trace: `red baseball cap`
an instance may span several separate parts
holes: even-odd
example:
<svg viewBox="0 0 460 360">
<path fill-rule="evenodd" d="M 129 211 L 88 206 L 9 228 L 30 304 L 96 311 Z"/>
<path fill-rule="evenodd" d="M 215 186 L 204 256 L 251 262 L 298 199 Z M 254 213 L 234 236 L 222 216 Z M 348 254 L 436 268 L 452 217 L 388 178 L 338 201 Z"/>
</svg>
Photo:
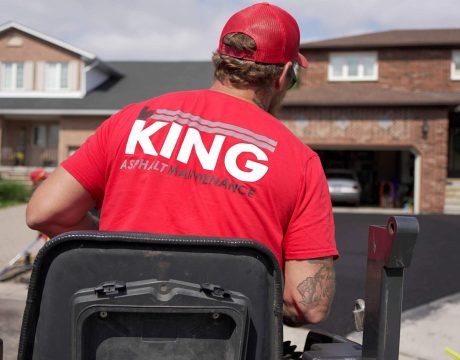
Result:
<svg viewBox="0 0 460 360">
<path fill-rule="evenodd" d="M 290 61 L 297 62 L 301 67 L 308 68 L 308 60 L 299 52 L 300 32 L 297 22 L 289 13 L 275 5 L 267 3 L 258 3 L 244 9 L 234 14 L 227 22 L 222 31 L 219 44 L 218 53 L 237 58 L 261 63 L 272 64 L 284 64 Z M 252 38 L 255 42 L 257 47 L 255 51 L 251 52 L 238 51 L 224 44 L 223 40 L 226 35 L 232 33 L 242 33 Z"/>
</svg>

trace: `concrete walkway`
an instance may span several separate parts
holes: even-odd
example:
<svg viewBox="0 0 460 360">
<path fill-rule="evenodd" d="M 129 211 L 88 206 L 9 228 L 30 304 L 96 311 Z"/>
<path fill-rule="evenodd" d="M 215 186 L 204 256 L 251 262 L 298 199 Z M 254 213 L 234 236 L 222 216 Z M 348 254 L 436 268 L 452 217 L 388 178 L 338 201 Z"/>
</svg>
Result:
<svg viewBox="0 0 460 360">
<path fill-rule="evenodd" d="M 460 294 L 455 294 L 407 311 L 402 314 L 401 336 L 400 343 L 400 360 L 433 360 L 452 359 L 444 350 L 446 346 L 450 347 L 456 351 L 460 351 Z M 351 333 L 348 338 L 356 342 L 362 343 L 362 333 Z"/>
<path fill-rule="evenodd" d="M 37 232 L 28 228 L 25 221 L 26 205 L 19 205 L 0 210 L 0 269 L 11 260 L 14 256 L 35 239 Z"/>
</svg>

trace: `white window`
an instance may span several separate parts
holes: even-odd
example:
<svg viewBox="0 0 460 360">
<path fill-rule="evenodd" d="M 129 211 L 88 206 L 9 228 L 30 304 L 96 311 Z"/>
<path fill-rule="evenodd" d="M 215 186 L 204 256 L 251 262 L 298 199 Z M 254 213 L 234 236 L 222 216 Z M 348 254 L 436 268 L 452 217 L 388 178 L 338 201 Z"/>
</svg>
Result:
<svg viewBox="0 0 460 360">
<path fill-rule="evenodd" d="M 45 90 L 50 91 L 69 90 L 69 66 L 67 62 L 47 62 L 45 65 Z"/>
<path fill-rule="evenodd" d="M 25 88 L 24 79 L 24 62 L 3 62 L 1 69 L 1 86 L 2 90 L 22 90 Z"/>
<path fill-rule="evenodd" d="M 377 54 L 373 52 L 368 52 L 364 53 L 330 53 L 328 72 L 328 80 L 333 81 L 374 81 L 378 79 L 378 71 Z"/>
<path fill-rule="evenodd" d="M 452 56 L 451 75 L 451 79 L 454 80 L 460 80 L 460 50 L 456 50 L 458 51 L 453 51 Z"/>
</svg>

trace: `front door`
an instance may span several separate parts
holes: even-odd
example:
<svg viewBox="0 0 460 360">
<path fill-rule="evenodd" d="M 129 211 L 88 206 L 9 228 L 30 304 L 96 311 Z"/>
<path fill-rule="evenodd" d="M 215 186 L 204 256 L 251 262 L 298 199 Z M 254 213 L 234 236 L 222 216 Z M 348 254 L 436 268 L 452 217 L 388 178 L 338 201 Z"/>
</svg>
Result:
<svg viewBox="0 0 460 360">
<path fill-rule="evenodd" d="M 59 129 L 58 124 L 46 123 L 36 123 L 30 129 L 31 133 L 30 137 L 32 141 L 29 143 L 30 155 L 27 160 L 30 165 L 49 166 L 55 166 L 57 163 L 57 152 Z"/>
</svg>

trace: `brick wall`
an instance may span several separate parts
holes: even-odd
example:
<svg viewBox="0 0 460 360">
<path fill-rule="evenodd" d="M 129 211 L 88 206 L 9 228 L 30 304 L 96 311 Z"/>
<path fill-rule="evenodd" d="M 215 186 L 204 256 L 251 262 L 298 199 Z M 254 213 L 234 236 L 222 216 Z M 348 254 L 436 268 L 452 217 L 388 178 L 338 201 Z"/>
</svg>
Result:
<svg viewBox="0 0 460 360">
<path fill-rule="evenodd" d="M 451 80 L 451 71 L 452 51 L 448 49 L 378 49 L 379 76 L 378 81 L 371 82 L 386 88 L 390 88 L 409 91 L 438 91 L 442 92 L 453 91 L 460 91 L 460 81 L 455 81 Z M 310 62 L 310 67 L 302 73 L 302 85 L 308 87 L 316 87 L 328 83 L 333 83 L 327 81 L 327 72 L 329 57 L 329 52 L 324 50 L 303 52 Z"/>
<path fill-rule="evenodd" d="M 79 60 L 78 56 L 74 54 L 44 41 L 21 32 L 14 29 L 0 33 L 0 61 L 40 61 L 44 60 L 63 61 Z M 22 40 L 22 46 L 8 46 L 8 43 L 12 36 L 19 36 Z"/>
<path fill-rule="evenodd" d="M 424 91 L 460 91 L 460 81 L 451 81 L 451 68 L 452 54 L 451 50 L 445 49 L 435 50 L 423 49 L 406 50 L 397 49 L 393 50 L 379 51 L 379 83 L 386 87 L 396 88 L 413 91 L 417 90 Z"/>
<path fill-rule="evenodd" d="M 66 50 L 14 29 L 11 29 L 0 34 L 0 62 L 24 62 L 29 61 L 34 63 L 33 73 L 35 74 L 34 79 L 33 89 L 36 89 L 37 73 L 37 61 L 43 61 L 66 62 L 76 61 L 80 67 L 81 63 L 79 56 Z M 8 43 L 12 37 L 20 37 L 22 42 L 22 46 L 9 46 Z M 78 71 L 77 88 L 80 88 L 81 79 Z"/>
<path fill-rule="evenodd" d="M 282 118 L 286 126 L 305 143 L 314 148 L 339 148 L 377 150 L 410 149 L 420 155 L 422 160 L 421 171 L 420 207 L 421 212 L 442 212 L 444 207 L 445 181 L 447 174 L 447 149 L 448 127 L 447 109 L 425 108 L 396 108 L 392 109 L 380 108 L 292 108 L 284 110 Z M 427 120 L 429 129 L 425 138 L 422 133 L 422 127 Z"/>
<path fill-rule="evenodd" d="M 69 116 L 67 117 L 62 117 L 60 123 L 60 134 L 58 150 L 58 159 L 61 161 L 68 157 L 70 148 L 78 148 L 88 137 L 94 133 L 96 129 L 107 117 L 85 117 Z"/>
<path fill-rule="evenodd" d="M 326 51 L 317 51 L 313 52 L 304 52 L 310 64 L 307 70 L 301 69 L 301 81 L 300 79 L 301 86 L 310 87 L 316 87 L 324 84 L 328 82 L 327 78 L 329 57 L 329 53 Z"/>
</svg>

